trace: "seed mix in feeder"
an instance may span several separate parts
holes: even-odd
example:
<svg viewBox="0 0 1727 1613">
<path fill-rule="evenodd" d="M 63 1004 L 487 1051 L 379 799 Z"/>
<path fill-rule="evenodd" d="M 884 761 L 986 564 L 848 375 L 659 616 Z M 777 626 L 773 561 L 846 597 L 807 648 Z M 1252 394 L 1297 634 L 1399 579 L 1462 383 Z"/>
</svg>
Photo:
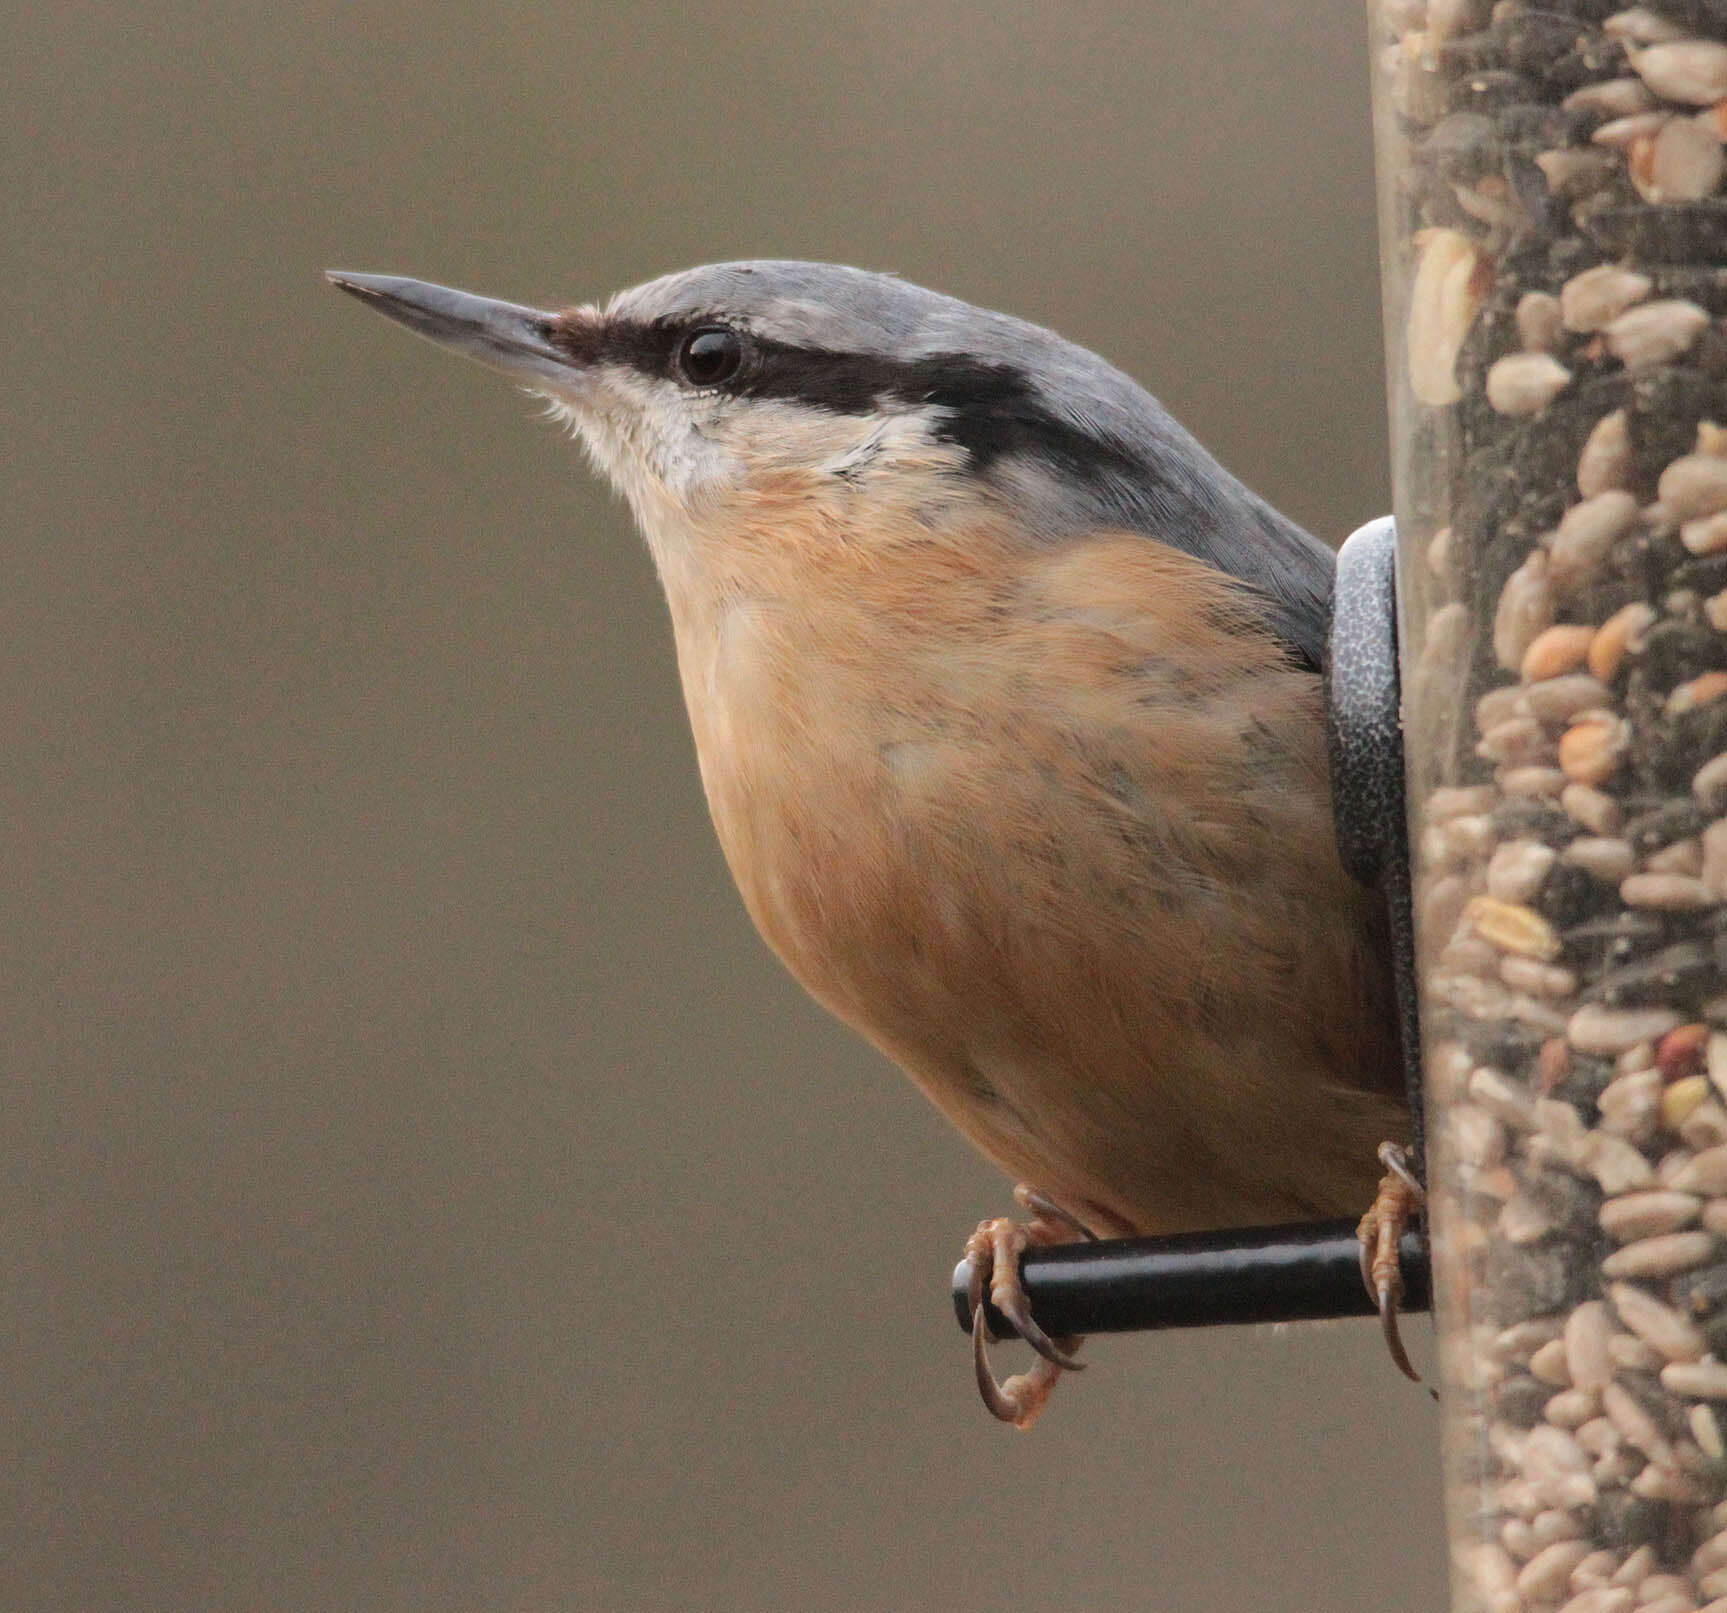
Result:
<svg viewBox="0 0 1727 1613">
<path fill-rule="evenodd" d="M 1508 1613 L 1727 1613 L 1727 194 L 1727 0 L 1656 0 L 1632 9 L 1575 1 L 1385 0 L 1374 8 L 1409 657 L 1406 679 L 1429 1094 L 1434 1130 L 1434 1238 L 1448 1412 L 1448 1475 L 1460 1605 Z"/>
</svg>

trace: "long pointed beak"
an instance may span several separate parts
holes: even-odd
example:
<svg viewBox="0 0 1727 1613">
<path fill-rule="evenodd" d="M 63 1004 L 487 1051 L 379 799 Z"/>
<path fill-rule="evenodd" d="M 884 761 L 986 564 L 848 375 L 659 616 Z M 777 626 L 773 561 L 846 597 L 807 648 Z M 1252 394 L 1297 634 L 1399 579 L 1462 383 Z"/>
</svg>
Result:
<svg viewBox="0 0 1727 1613">
<path fill-rule="evenodd" d="M 332 284 L 421 336 L 519 380 L 555 383 L 566 389 L 580 376 L 582 366 L 551 342 L 556 316 L 550 313 L 408 278 L 330 270 L 325 275 Z"/>
</svg>

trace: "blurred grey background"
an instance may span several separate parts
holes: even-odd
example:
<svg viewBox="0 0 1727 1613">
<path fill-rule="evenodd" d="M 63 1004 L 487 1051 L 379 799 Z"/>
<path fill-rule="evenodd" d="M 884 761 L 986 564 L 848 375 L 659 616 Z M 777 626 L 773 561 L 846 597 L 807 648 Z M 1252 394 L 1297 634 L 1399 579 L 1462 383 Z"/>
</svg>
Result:
<svg viewBox="0 0 1727 1613">
<path fill-rule="evenodd" d="M 945 1289 L 965 1231 L 1008 1192 L 897 1076 L 805 1000 L 755 940 L 704 818 L 656 583 L 624 516 L 523 396 L 369 316 L 322 284 L 324 265 L 415 274 L 522 301 L 581 300 L 700 260 L 790 254 L 876 266 L 1055 326 L 1140 375 L 1236 471 L 1328 539 L 1387 506 L 1364 22 L 1358 2 L 622 4 L 100 5 L 64 0 L 6 17 L 4 513 L 4 1182 L 0 1605 L 9 1610 L 428 1610 L 1417 1609 L 1443 1602 L 1434 1407 L 1393 1373 L 1369 1324 L 1106 1340 L 1032 1435 L 997 1428 L 978 1407 Z"/>
</svg>

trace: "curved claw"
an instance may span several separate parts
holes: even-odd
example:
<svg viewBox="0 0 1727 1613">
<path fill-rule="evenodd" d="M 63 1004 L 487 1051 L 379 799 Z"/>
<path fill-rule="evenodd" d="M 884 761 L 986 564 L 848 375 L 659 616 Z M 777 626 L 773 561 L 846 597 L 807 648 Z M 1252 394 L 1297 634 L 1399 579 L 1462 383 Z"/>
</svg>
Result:
<svg viewBox="0 0 1727 1613">
<path fill-rule="evenodd" d="M 1033 1427 L 1047 1404 L 1061 1375 L 1061 1369 L 1047 1360 L 1036 1361 L 1028 1373 L 1014 1375 L 1004 1383 L 996 1383 L 987 1358 L 988 1329 L 981 1303 L 973 1312 L 972 1329 L 974 1369 L 980 1396 L 989 1412 L 999 1420 L 1023 1431 Z"/>
<path fill-rule="evenodd" d="M 988 1332 L 984 1306 L 980 1300 L 973 1308 L 971 1332 L 975 1375 L 980 1396 L 989 1412 L 1000 1421 L 1017 1425 L 1019 1418 L 1019 1410 L 1003 1391 L 995 1379 L 989 1363 L 987 1351 Z"/>
<path fill-rule="evenodd" d="M 1394 1363 L 1409 1380 L 1418 1383 L 1422 1381 L 1419 1373 L 1414 1369 L 1401 1338 L 1398 1320 L 1398 1307 L 1401 1297 L 1402 1283 L 1398 1282 L 1382 1282 L 1378 1287 L 1377 1300 L 1383 1335 Z"/>
<path fill-rule="evenodd" d="M 1033 1318 L 1022 1294 L 1016 1290 L 994 1296 L 997 1308 L 1012 1325 L 1020 1338 L 1045 1360 L 1062 1369 L 1072 1371 L 1083 1370 L 1086 1364 L 1075 1355 L 1063 1350 Z"/>
</svg>

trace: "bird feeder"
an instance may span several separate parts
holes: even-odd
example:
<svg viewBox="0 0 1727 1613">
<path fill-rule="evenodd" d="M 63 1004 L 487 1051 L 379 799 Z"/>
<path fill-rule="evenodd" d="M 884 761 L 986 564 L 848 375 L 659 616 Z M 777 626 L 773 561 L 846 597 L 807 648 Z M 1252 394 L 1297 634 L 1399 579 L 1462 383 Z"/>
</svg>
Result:
<svg viewBox="0 0 1727 1613">
<path fill-rule="evenodd" d="M 1727 665 L 1727 164 L 1727 9 L 1716 0 L 1656 0 L 1627 11 L 1589 0 L 1374 0 L 1370 8 L 1393 442 L 1403 702 L 1426 1095 L 1431 1233 L 1456 1607 L 1608 1613 L 1638 1608 L 1727 1610 Z"/>
</svg>

